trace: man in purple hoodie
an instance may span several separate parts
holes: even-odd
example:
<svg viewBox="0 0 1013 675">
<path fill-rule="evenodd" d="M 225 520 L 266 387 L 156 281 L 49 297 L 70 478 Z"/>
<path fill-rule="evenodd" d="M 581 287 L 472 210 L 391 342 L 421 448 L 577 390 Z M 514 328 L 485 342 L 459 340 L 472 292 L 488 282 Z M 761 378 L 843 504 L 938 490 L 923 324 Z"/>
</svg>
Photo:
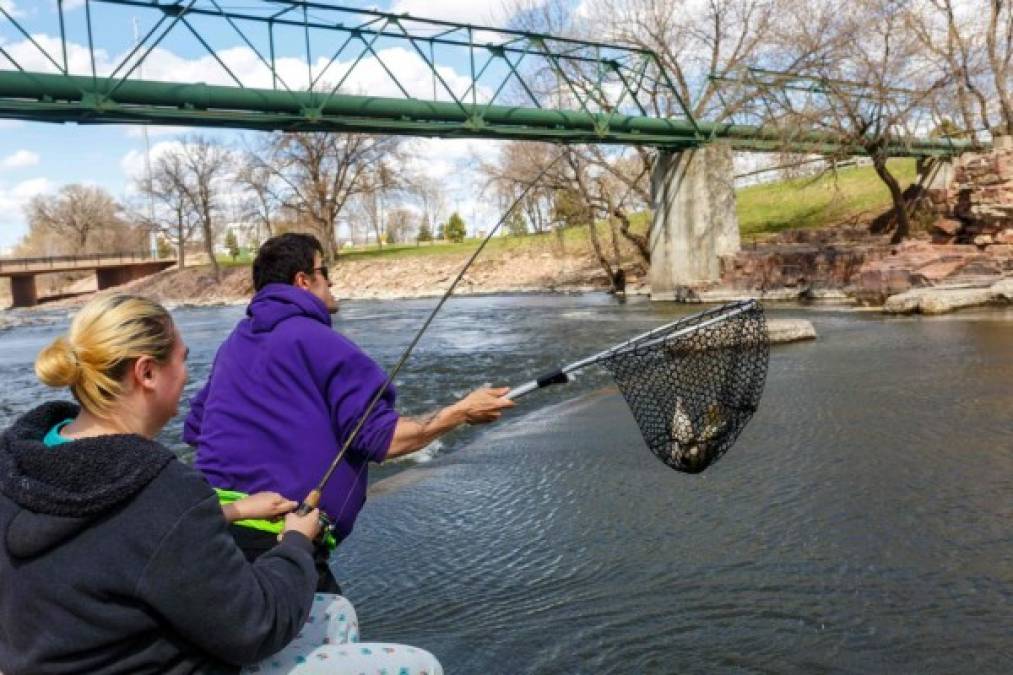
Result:
<svg viewBox="0 0 1013 675">
<path fill-rule="evenodd" d="M 274 237 L 263 244 L 253 265 L 255 294 L 243 319 L 219 348 L 207 383 L 192 399 L 184 430 L 184 440 L 196 448 L 195 466 L 218 491 L 222 503 L 256 492 L 273 491 L 300 502 L 318 482 L 387 378 L 385 372 L 352 342 L 331 328 L 331 314 L 337 311 L 319 241 L 311 235 L 290 233 Z M 332 547 L 349 535 L 366 498 L 367 465 L 420 450 L 437 438 L 462 424 L 492 422 L 514 403 L 504 397 L 509 388 L 482 388 L 445 408 L 421 418 L 402 417 L 395 411 L 395 389 L 388 385 L 322 494 L 320 508 L 332 520 Z M 241 521 L 233 527 L 233 535 L 251 561 L 276 543 L 272 525 L 265 521 Z M 327 564 L 329 548 L 319 545 L 317 558 L 321 592 L 338 591 Z"/>
</svg>

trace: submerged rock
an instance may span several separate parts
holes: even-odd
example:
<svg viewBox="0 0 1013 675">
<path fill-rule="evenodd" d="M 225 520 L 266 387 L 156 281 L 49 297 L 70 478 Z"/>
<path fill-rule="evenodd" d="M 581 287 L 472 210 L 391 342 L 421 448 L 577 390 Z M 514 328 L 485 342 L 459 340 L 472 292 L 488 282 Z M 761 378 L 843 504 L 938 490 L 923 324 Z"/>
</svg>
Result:
<svg viewBox="0 0 1013 675">
<path fill-rule="evenodd" d="M 785 343 L 804 340 L 816 339 L 817 335 L 811 322 L 800 319 L 767 319 L 767 326 L 768 336 L 771 344 Z"/>
<path fill-rule="evenodd" d="M 920 313 L 930 315 L 947 313 L 958 309 L 1013 301 L 1013 279 L 1003 279 L 989 286 L 958 288 L 925 288 L 915 289 L 889 297 L 882 307 L 885 313 L 898 314 Z"/>
</svg>

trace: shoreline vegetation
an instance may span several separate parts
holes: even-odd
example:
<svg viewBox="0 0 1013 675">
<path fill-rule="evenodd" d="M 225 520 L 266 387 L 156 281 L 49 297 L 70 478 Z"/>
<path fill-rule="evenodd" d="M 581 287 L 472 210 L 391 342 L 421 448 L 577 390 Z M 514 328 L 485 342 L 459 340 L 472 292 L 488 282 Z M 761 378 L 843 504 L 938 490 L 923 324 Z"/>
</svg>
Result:
<svg viewBox="0 0 1013 675">
<path fill-rule="evenodd" d="M 854 167 L 827 174 L 749 186 L 737 189 L 737 206 L 743 249 L 801 232 L 864 227 L 890 206 L 890 195 L 870 167 Z M 608 291 L 609 283 L 589 244 L 588 228 L 577 226 L 538 234 L 494 237 L 458 285 L 455 296 L 513 293 L 571 293 Z M 437 297 L 443 293 L 482 240 L 475 238 L 460 243 L 434 242 L 364 247 L 342 250 L 331 271 L 332 288 L 339 299 L 395 299 Z M 237 258 L 219 257 L 220 274 L 217 280 L 210 264 L 188 266 L 181 270 L 173 268 L 117 288 L 153 297 L 166 305 L 212 305 L 245 303 L 253 293 L 250 275 L 250 251 L 244 251 Z M 776 288 L 760 291 L 718 288 L 700 293 L 693 300 L 700 302 L 721 302 L 753 296 L 766 301 L 811 300 L 853 304 L 843 288 L 826 288 L 806 296 L 797 288 Z M 1008 282 L 995 293 L 965 293 L 966 303 L 888 302 L 883 305 L 886 312 L 937 311 L 1009 300 Z M 646 265 L 628 241 L 618 242 L 626 274 L 627 295 L 649 295 Z M 94 280 L 90 276 L 65 286 L 60 292 L 70 296 L 38 305 L 42 309 L 78 306 L 95 292 Z M 916 177 L 913 160 L 893 160 L 895 172 L 905 187 Z M 634 232 L 645 232 L 649 213 L 638 213 L 631 219 Z M 934 289 L 919 289 L 919 299 L 933 295 Z M 608 227 L 599 223 L 599 237 L 608 237 Z M 940 293 L 953 295 L 950 288 L 939 288 Z M 194 263 L 199 255 L 188 257 Z"/>
</svg>

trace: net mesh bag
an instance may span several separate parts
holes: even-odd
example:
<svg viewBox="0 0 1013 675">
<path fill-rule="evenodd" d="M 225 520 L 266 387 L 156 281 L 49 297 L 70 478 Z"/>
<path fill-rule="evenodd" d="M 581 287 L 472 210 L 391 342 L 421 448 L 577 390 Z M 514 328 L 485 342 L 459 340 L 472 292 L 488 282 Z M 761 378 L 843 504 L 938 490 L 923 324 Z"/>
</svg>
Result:
<svg viewBox="0 0 1013 675">
<path fill-rule="evenodd" d="M 612 376 L 625 399 L 651 452 L 673 469 L 697 474 L 719 459 L 733 444 L 758 407 L 765 381 L 769 354 L 769 342 L 763 310 L 755 300 L 730 304 L 690 316 L 614 349 L 600 363 Z"/>
</svg>

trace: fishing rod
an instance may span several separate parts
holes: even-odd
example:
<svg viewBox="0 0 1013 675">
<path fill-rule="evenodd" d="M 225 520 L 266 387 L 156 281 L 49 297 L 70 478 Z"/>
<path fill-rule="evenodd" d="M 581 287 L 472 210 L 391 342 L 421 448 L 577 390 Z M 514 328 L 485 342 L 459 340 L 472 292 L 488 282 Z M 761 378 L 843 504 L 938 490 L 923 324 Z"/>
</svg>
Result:
<svg viewBox="0 0 1013 675">
<path fill-rule="evenodd" d="M 542 178 L 566 153 L 565 148 L 531 180 L 505 211 L 468 260 L 427 318 L 390 372 L 384 384 L 379 388 L 338 453 L 315 488 L 301 502 L 296 511 L 298 515 L 305 516 L 318 506 L 324 489 L 346 453 L 356 439 L 365 422 L 380 399 L 402 368 L 425 332 L 474 261 L 513 211 Z"/>
</svg>

